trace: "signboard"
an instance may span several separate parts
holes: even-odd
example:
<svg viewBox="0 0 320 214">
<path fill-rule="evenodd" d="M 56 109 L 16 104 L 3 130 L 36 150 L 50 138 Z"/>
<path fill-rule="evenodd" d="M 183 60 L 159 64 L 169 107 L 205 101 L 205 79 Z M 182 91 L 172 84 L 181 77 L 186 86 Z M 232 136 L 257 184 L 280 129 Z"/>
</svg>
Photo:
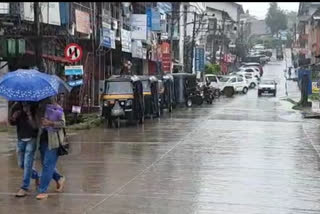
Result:
<svg viewBox="0 0 320 214">
<path fill-rule="evenodd" d="M 170 72 L 171 68 L 171 59 L 170 48 L 170 44 L 166 42 L 163 42 L 161 47 L 162 55 L 162 68 L 164 72 Z"/>
<path fill-rule="evenodd" d="M 101 40 L 101 45 L 107 48 L 110 48 L 115 49 L 115 32 L 109 28 L 110 29 L 106 28 L 101 28 L 103 29 L 99 29 L 101 30 L 101 34 L 99 35 L 101 35 L 100 42 Z"/>
<path fill-rule="evenodd" d="M 158 8 L 148 8 L 147 11 L 147 26 L 149 30 L 155 31 L 159 31 L 161 30 L 160 21 L 160 10 L 159 12 Z"/>
<path fill-rule="evenodd" d="M 138 58 L 142 59 L 143 58 L 143 54 L 142 43 L 140 40 L 133 40 L 132 45 L 132 57 L 134 58 Z"/>
<path fill-rule="evenodd" d="M 8 2 L 6 3 L 2 2 L 4 3 L 0 3 L 0 14 L 9 14 L 9 3 Z"/>
<path fill-rule="evenodd" d="M 78 65 L 76 66 L 65 66 L 65 76 L 72 75 L 83 75 L 83 67 L 82 65 Z"/>
<path fill-rule="evenodd" d="M 152 8 L 147 8 L 146 12 L 147 16 L 147 29 L 150 30 L 151 30 L 152 26 Z"/>
<path fill-rule="evenodd" d="M 90 34 L 90 18 L 89 13 L 83 11 L 77 10 L 75 10 L 76 26 L 76 28 L 77 32 L 78 32 L 86 34 Z"/>
<path fill-rule="evenodd" d="M 72 113 L 75 113 L 80 114 L 81 112 L 81 106 L 72 106 Z"/>
<path fill-rule="evenodd" d="M 147 15 L 145 14 L 132 14 L 131 17 L 130 21 L 132 29 L 131 34 L 132 32 L 131 37 L 132 39 L 141 40 L 146 40 L 147 38 Z"/>
<path fill-rule="evenodd" d="M 81 60 L 83 54 L 82 49 L 78 44 L 72 43 L 68 45 L 66 46 L 68 47 L 66 47 L 64 52 L 65 56 L 65 58 L 71 62 L 77 62 Z"/>
<path fill-rule="evenodd" d="M 1 97 L 0 98 L 0 125 L 7 125 L 8 115 L 8 102 L 5 98 Z M 9 70 L 8 65 L 6 61 L 0 61 L 0 78 L 4 75 L 9 72 Z"/>
<path fill-rule="evenodd" d="M 131 31 L 126 31 L 128 30 L 121 29 L 121 37 L 122 43 L 121 41 L 122 47 L 122 51 L 126 52 L 131 53 L 132 49 L 131 51 Z"/>
<path fill-rule="evenodd" d="M 40 22 L 47 24 L 57 25 L 60 26 L 61 24 L 60 15 L 60 11 L 59 2 L 39 2 L 39 6 L 41 9 Z M 32 2 L 23 2 L 21 8 L 21 19 L 23 20 L 30 21 L 34 22 L 34 3 Z"/>
<path fill-rule="evenodd" d="M 78 79 L 80 80 L 75 80 L 69 81 L 67 82 L 69 86 L 74 87 L 78 86 L 83 85 L 83 79 Z"/>
<path fill-rule="evenodd" d="M 320 87 L 320 86 L 319 82 L 312 82 L 312 93 L 319 93 Z"/>
<path fill-rule="evenodd" d="M 205 57 L 205 52 L 204 48 L 196 48 L 195 51 L 195 71 L 202 72 L 204 71 Z"/>
</svg>

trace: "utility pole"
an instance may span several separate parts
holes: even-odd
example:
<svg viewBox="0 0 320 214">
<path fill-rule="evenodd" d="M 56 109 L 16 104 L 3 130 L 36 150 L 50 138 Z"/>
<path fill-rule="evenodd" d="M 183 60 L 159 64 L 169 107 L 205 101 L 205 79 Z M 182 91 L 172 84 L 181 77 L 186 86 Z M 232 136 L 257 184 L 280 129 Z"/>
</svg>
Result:
<svg viewBox="0 0 320 214">
<path fill-rule="evenodd" d="M 35 62 L 37 67 L 39 71 L 43 71 L 42 56 L 42 42 L 40 25 L 40 21 L 39 17 L 41 12 L 41 8 L 40 7 L 39 2 L 34 2 L 34 27 L 35 37 L 34 41 L 35 53 Z"/>
<path fill-rule="evenodd" d="M 225 15 L 223 10 L 222 17 L 222 22 L 223 20 L 222 29 L 221 35 L 222 39 L 222 42 L 220 52 L 220 67 L 222 70 L 222 52 L 224 49 L 224 36 L 225 20 Z"/>
<path fill-rule="evenodd" d="M 191 57 L 191 64 L 190 73 L 192 73 L 193 69 L 193 63 L 194 55 L 193 57 L 194 53 L 195 40 L 195 36 L 196 20 L 196 12 L 194 12 L 193 28 L 192 41 Z"/>
<path fill-rule="evenodd" d="M 173 54 L 173 39 L 174 23 L 173 19 L 174 15 L 174 10 L 175 2 L 172 3 L 171 19 L 171 25 L 170 40 L 170 48 L 171 60 L 171 64 L 173 64 L 174 57 Z M 172 70 L 171 68 L 171 72 L 172 74 Z M 173 66 L 172 67 L 173 69 Z"/>
</svg>

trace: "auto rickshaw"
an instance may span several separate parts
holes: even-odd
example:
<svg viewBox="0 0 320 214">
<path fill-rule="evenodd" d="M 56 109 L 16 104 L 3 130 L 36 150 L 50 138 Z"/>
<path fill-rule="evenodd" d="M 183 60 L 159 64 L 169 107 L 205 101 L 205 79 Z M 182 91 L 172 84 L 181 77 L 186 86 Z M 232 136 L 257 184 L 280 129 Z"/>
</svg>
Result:
<svg viewBox="0 0 320 214">
<path fill-rule="evenodd" d="M 152 119 L 155 117 L 160 117 L 160 110 L 161 112 L 159 100 L 158 85 L 158 79 L 154 76 L 138 76 L 141 81 L 142 81 L 143 89 L 143 94 L 145 107 L 145 111 L 144 115 L 147 117 L 149 117 Z"/>
<path fill-rule="evenodd" d="M 174 79 L 172 75 L 168 74 L 161 76 L 157 76 L 159 80 L 158 89 L 159 94 L 160 98 L 160 105 L 162 112 L 163 110 L 164 109 L 168 109 L 169 112 L 172 112 L 173 108 L 175 108 L 175 104 L 174 87 Z"/>
<path fill-rule="evenodd" d="M 120 119 L 126 119 L 131 123 L 135 123 L 139 122 L 140 124 L 144 122 L 144 109 L 143 88 L 141 80 L 136 76 L 131 76 L 123 75 L 121 76 L 112 76 L 106 80 L 105 85 L 105 90 L 102 96 L 102 114 L 108 122 L 108 125 L 111 129 L 113 122 L 116 128 L 120 128 Z"/>
<path fill-rule="evenodd" d="M 184 104 L 188 107 L 191 107 L 193 103 L 198 103 L 196 104 L 200 105 L 204 102 L 202 98 L 201 93 L 197 88 L 196 74 L 184 73 L 175 73 L 173 74 L 172 74 L 174 78 L 174 85 L 175 99 L 177 104 Z"/>
</svg>

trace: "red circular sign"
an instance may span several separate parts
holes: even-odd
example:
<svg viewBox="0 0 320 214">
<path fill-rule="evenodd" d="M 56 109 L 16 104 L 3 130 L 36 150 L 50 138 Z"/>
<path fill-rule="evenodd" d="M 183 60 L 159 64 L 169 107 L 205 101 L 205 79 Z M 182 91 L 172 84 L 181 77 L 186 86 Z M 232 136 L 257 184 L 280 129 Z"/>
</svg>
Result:
<svg viewBox="0 0 320 214">
<path fill-rule="evenodd" d="M 83 55 L 83 52 L 81 46 L 79 46 L 79 45 L 75 43 L 72 43 L 68 45 L 67 46 L 64 51 L 65 57 L 68 61 L 72 62 L 76 62 L 80 61 Z"/>
</svg>

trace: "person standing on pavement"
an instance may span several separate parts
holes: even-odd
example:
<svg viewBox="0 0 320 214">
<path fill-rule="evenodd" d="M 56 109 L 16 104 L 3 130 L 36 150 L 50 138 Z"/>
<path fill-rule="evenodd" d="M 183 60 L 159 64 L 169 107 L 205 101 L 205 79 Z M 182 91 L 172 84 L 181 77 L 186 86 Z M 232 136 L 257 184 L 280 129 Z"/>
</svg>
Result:
<svg viewBox="0 0 320 214">
<path fill-rule="evenodd" d="M 36 149 L 36 139 L 38 131 L 37 123 L 35 119 L 36 109 L 36 105 L 31 103 L 23 102 L 17 102 L 10 108 L 9 117 L 9 121 L 10 125 L 15 125 L 17 128 L 17 136 L 18 140 L 17 145 L 17 152 L 18 164 L 21 169 L 23 169 L 23 178 L 22 185 L 19 191 L 17 192 L 16 197 L 22 197 L 26 196 L 29 188 L 31 178 L 36 180 L 36 184 L 39 183 L 37 173 L 33 168 L 34 157 Z"/>
<path fill-rule="evenodd" d="M 60 193 L 63 189 L 65 181 L 65 177 L 59 174 L 56 168 L 56 165 L 59 157 L 58 152 L 59 144 L 64 144 L 64 138 L 65 138 L 63 129 L 65 126 L 65 116 L 62 107 L 57 104 L 56 97 L 53 97 L 48 99 L 49 102 L 41 104 L 39 115 L 41 127 L 37 139 L 40 144 L 40 149 L 42 164 L 42 170 L 39 187 L 38 188 L 38 195 L 35 197 L 39 200 L 48 198 L 47 190 L 49 186 L 51 179 L 54 179 L 56 182 L 56 191 Z M 60 110 L 56 113 L 55 117 L 60 118 L 55 120 L 50 120 L 46 114 L 47 109 L 53 106 L 56 110 Z"/>
</svg>

